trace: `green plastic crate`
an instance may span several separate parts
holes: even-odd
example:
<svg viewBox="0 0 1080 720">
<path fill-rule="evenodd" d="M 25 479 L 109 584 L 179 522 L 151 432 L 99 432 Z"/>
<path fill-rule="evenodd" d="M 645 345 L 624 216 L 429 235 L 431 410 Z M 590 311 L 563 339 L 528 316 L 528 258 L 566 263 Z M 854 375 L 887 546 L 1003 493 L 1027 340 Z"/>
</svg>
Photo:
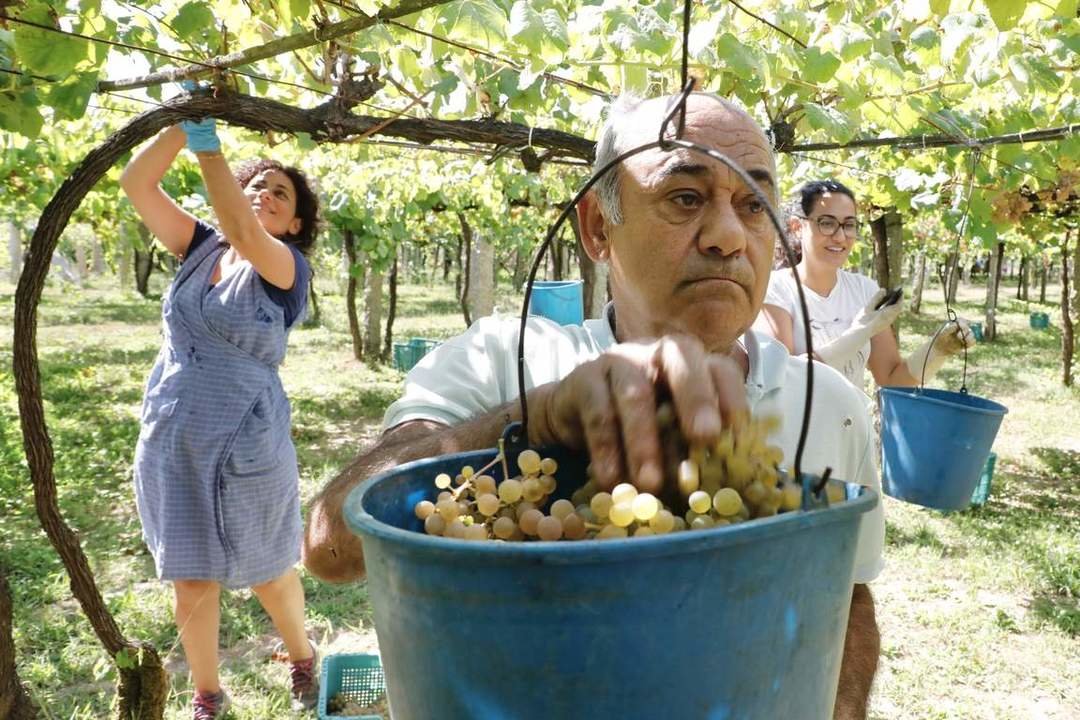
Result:
<svg viewBox="0 0 1080 720">
<path fill-rule="evenodd" d="M 440 345 L 438 341 L 421 338 L 411 338 L 406 342 L 393 342 L 393 364 L 395 368 L 405 372 L 410 370 L 429 352 Z"/>
<path fill-rule="evenodd" d="M 323 658 L 322 663 L 318 710 L 318 720 L 383 720 L 382 715 L 329 715 L 327 706 L 330 699 L 339 694 L 364 706 L 371 705 L 386 693 L 385 681 L 379 656 L 370 654 L 334 654 Z"/>
</svg>

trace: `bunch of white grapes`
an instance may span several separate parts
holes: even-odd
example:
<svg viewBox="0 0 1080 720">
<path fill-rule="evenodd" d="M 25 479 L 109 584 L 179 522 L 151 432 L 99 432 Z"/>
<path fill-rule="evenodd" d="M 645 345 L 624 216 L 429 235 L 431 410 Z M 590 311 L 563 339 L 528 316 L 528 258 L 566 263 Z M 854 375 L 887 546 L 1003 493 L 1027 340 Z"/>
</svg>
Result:
<svg viewBox="0 0 1080 720">
<path fill-rule="evenodd" d="M 767 443 L 767 437 L 779 426 L 778 418 L 743 419 L 722 432 L 720 439 L 710 447 L 685 447 L 671 406 L 663 403 L 656 411 L 667 463 L 665 486 L 669 489 L 661 499 L 628 483 L 617 484 L 610 492 L 600 490 L 591 478 L 569 498 L 547 503 L 556 487 L 557 462 L 530 449 L 520 453 L 516 459 L 520 475 L 511 477 L 503 451 L 479 472 L 466 465 L 454 479 L 444 472 L 433 479 L 439 492 L 435 502 L 423 499 L 413 508 L 428 534 L 470 540 L 572 540 L 641 537 L 730 525 L 801 508 L 802 489 L 779 469 L 783 451 Z M 487 471 L 501 461 L 506 479 L 499 483 Z M 829 487 L 829 502 L 844 500 L 838 487 Z"/>
</svg>

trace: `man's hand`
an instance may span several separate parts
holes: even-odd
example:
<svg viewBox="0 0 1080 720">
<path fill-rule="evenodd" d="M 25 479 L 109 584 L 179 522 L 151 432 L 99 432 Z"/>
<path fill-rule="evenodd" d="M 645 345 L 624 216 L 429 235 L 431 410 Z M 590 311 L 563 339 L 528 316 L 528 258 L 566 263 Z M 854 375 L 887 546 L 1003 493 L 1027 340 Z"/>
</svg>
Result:
<svg viewBox="0 0 1080 720">
<path fill-rule="evenodd" d="M 609 489 L 619 482 L 630 481 L 644 492 L 659 493 L 663 483 L 663 458 L 656 415 L 658 393 L 669 395 L 678 417 L 682 434 L 690 444 L 710 444 L 718 440 L 722 429 L 735 423 L 747 410 L 744 369 L 729 357 L 707 353 L 699 339 L 681 336 L 667 336 L 650 344 L 622 343 L 580 367 L 560 382 L 534 389 L 536 416 L 528 423 L 531 444 L 560 444 L 590 452 L 594 480 L 600 488 Z"/>
</svg>

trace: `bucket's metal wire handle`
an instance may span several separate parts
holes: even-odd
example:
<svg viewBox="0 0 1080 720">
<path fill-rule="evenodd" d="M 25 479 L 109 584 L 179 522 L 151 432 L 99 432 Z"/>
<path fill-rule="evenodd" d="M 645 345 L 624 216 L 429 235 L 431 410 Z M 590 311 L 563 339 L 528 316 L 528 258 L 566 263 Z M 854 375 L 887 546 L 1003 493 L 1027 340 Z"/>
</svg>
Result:
<svg viewBox="0 0 1080 720">
<path fill-rule="evenodd" d="M 602 178 L 625 160 L 649 150 L 660 149 L 666 152 L 682 149 L 707 156 L 721 163 L 737 175 L 763 205 L 791 266 L 797 265 L 795 256 L 773 203 L 750 175 L 730 158 L 716 150 L 682 139 L 685 126 L 686 102 L 695 86 L 695 80 L 689 76 L 688 36 L 690 28 L 691 0 L 684 0 L 682 63 L 682 90 L 662 121 L 657 141 L 644 144 L 621 153 L 596 171 L 562 211 L 547 233 L 537 252 L 528 275 L 520 318 L 518 341 L 518 384 L 521 419 L 519 427 L 508 428 L 507 440 L 528 444 L 528 406 L 525 383 L 525 361 L 524 348 L 527 320 L 532 291 L 539 268 L 553 240 L 585 194 Z M 804 338 L 807 350 L 807 378 L 804 411 L 794 461 L 794 477 L 802 484 L 801 462 L 808 435 L 813 393 L 813 344 L 810 318 L 804 290 L 798 275 L 794 273 L 799 304 L 804 322 Z M 669 125 L 677 113 L 679 118 L 674 138 L 666 137 Z M 813 490 L 820 494 L 832 469 L 826 468 L 821 480 Z"/>
</svg>

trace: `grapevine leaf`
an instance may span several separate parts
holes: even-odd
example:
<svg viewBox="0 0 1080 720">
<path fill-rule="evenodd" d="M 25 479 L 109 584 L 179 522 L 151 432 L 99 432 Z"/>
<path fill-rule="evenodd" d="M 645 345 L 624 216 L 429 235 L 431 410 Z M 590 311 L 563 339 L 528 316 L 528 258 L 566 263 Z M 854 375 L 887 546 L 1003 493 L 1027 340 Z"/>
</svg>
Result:
<svg viewBox="0 0 1080 720">
<path fill-rule="evenodd" d="M 50 32 L 36 27 L 21 24 L 16 26 L 14 33 L 16 51 L 21 63 L 34 73 L 44 75 L 65 75 L 87 58 L 88 42 L 82 39 Z M 32 6 L 20 15 L 20 19 L 50 27 L 57 27 L 48 7 Z"/>
<path fill-rule="evenodd" d="M 807 121 L 812 128 L 825 131 L 830 138 L 838 142 L 847 142 L 855 136 L 856 129 L 845 115 L 836 109 L 809 102 L 804 104 L 803 110 Z"/>
<path fill-rule="evenodd" d="M 569 39 L 566 22 L 557 10 L 551 8 L 547 8 L 541 12 L 541 18 L 543 22 L 546 33 L 546 38 L 550 44 L 564 52 L 569 49 Z"/>
<path fill-rule="evenodd" d="M 534 53 L 540 53 L 543 45 L 546 32 L 544 21 L 539 13 L 532 8 L 528 0 L 517 0 L 512 7 L 510 17 L 508 32 L 509 37 L 527 48 Z"/>
<path fill-rule="evenodd" d="M 303 22 L 309 17 L 311 10 L 311 0 L 288 0 L 288 4 L 290 8 L 291 15 L 294 21 Z"/>
<path fill-rule="evenodd" d="M 73 74 L 60 83 L 54 84 L 51 88 L 45 99 L 46 104 L 52 107 L 58 119 L 76 119 L 84 115 L 91 95 L 95 91 L 98 79 L 97 73 L 89 72 L 87 73 Z"/>
<path fill-rule="evenodd" d="M 441 7 L 437 20 L 443 27 L 442 34 L 451 37 L 459 37 L 480 39 L 488 46 L 499 45 L 506 36 L 507 17 L 499 7 L 491 0 L 458 0 Z"/>
<path fill-rule="evenodd" d="M 182 39 L 192 41 L 200 39 L 203 31 L 214 26 L 215 22 L 213 12 L 207 4 L 198 0 L 193 0 L 181 7 L 172 23 L 172 27 Z"/>
<path fill-rule="evenodd" d="M 37 137 L 41 130 L 44 120 L 37 108 L 39 102 L 32 88 L 25 88 L 17 91 L 10 90 L 0 92 L 0 128 L 31 138 Z"/>
<path fill-rule="evenodd" d="M 813 84 L 819 84 L 827 82 L 832 79 L 841 64 L 841 60 L 829 52 L 822 52 L 815 47 L 811 47 L 803 51 L 802 79 Z"/>
<path fill-rule="evenodd" d="M 758 59 L 750 49 L 729 33 L 723 33 L 716 41 L 716 51 L 723 64 L 739 77 L 749 80 L 762 74 L 762 69 Z"/>
<path fill-rule="evenodd" d="M 1023 15 L 1029 0 L 983 0 L 998 30 L 1005 31 L 1013 29 Z"/>
<path fill-rule="evenodd" d="M 942 34 L 941 45 L 941 61 L 947 64 L 953 62 L 971 41 L 979 26 L 979 17 L 971 13 L 958 13 L 945 17 L 941 23 Z"/>
</svg>

